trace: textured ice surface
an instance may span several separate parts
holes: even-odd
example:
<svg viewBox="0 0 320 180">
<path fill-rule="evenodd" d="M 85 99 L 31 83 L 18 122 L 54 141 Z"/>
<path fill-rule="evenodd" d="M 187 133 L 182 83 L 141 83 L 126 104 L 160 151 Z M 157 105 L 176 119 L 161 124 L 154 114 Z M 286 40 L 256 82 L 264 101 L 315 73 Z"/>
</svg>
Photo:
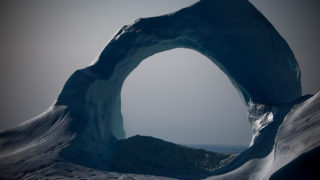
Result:
<svg viewBox="0 0 320 180">
<path fill-rule="evenodd" d="M 131 178 L 136 179 L 165 178 L 160 176 L 178 177 L 166 174 L 165 170 L 149 173 L 160 177 L 138 174 L 146 170 L 141 168 L 139 172 L 132 170 L 134 166 L 124 160 L 120 161 L 124 156 L 119 156 L 119 164 L 115 169 L 114 164 L 116 154 L 129 147 L 117 149 L 125 134 L 122 123 L 120 93 L 123 82 L 133 69 L 137 67 L 142 60 L 156 53 L 175 48 L 188 48 L 199 52 L 206 56 L 228 76 L 248 107 L 249 120 L 253 128 L 253 139 L 250 148 L 243 152 L 226 166 L 203 176 L 212 179 L 258 179 L 269 178 L 280 179 L 284 177 L 317 176 L 319 168 L 312 166 L 299 167 L 309 162 L 320 162 L 317 158 L 310 158 L 319 152 L 319 107 L 320 97 L 319 93 L 305 101 L 306 97 L 298 99 L 301 95 L 300 70 L 292 52 L 284 40 L 267 20 L 246 0 L 203 0 L 191 6 L 167 15 L 156 17 L 139 19 L 132 24 L 125 26 L 112 38 L 93 65 L 76 71 L 67 81 L 54 106 L 42 115 L 24 124 L 0 134 L 0 178 L 36 179 L 51 178 L 88 178 L 92 179 L 115 178 L 124 179 Z M 158 169 L 148 162 L 158 158 L 138 158 L 141 154 L 127 158 L 136 158 L 140 167 Z M 183 157 L 183 151 L 177 151 L 177 155 L 170 156 L 169 160 L 175 157 Z M 192 155 L 188 155 L 187 161 L 196 158 Z M 150 144 L 150 151 L 144 153 L 151 153 L 154 145 Z M 130 147 L 134 147 L 139 143 L 133 143 Z M 117 173 L 112 171 L 121 171 L 126 173 Z"/>
</svg>

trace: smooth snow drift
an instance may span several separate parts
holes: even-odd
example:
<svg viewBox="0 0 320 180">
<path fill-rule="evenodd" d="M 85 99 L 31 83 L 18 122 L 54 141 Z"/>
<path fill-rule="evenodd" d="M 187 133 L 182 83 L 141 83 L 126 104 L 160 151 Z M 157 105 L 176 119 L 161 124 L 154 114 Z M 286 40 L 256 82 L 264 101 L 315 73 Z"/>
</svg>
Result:
<svg viewBox="0 0 320 180">
<path fill-rule="evenodd" d="M 248 107 L 249 121 L 253 128 L 253 138 L 251 147 L 235 158 L 233 162 L 222 168 L 204 173 L 200 176 L 183 176 L 184 179 L 190 179 L 207 177 L 211 179 L 266 179 L 271 178 L 278 179 L 291 176 L 295 177 L 307 175 L 316 178 L 318 169 L 313 167 L 302 169 L 296 167 L 318 151 L 314 149 L 320 145 L 319 107 L 320 99 L 319 93 L 313 97 L 301 97 L 300 70 L 294 55 L 284 40 L 267 20 L 246 0 L 202 0 L 194 5 L 164 16 L 139 19 L 132 24 L 124 27 L 114 36 L 102 52 L 96 62 L 84 69 L 77 70 L 67 81 L 55 104 L 43 114 L 24 124 L 0 134 L 0 178 L 32 179 L 53 178 L 132 178 L 143 179 L 171 177 L 183 177 L 170 174 L 153 163 L 153 158 L 138 158 L 134 161 L 124 160 L 121 151 L 138 146 L 140 141 L 120 140 L 125 137 L 122 123 L 120 93 L 123 82 L 133 69 L 137 67 L 142 60 L 156 53 L 175 48 L 189 48 L 199 52 L 206 56 L 228 76 Z M 147 154 L 153 152 L 153 147 L 162 147 L 169 151 L 175 146 L 162 146 L 166 142 L 159 141 L 160 144 L 149 143 L 151 152 L 143 152 Z M 168 160 L 184 156 L 180 150 L 173 154 L 168 155 Z M 135 167 L 129 162 L 134 162 L 140 165 L 141 169 L 131 169 Z M 188 159 L 198 159 L 193 154 L 189 152 Z M 140 153 L 131 158 L 141 157 Z M 152 173 L 145 169 L 153 169 Z M 289 173 L 292 169 L 296 169 L 293 173 Z M 182 166 L 175 164 L 177 168 Z M 148 176 L 144 174 L 159 176 Z M 171 161 L 177 163 L 181 161 Z"/>
</svg>

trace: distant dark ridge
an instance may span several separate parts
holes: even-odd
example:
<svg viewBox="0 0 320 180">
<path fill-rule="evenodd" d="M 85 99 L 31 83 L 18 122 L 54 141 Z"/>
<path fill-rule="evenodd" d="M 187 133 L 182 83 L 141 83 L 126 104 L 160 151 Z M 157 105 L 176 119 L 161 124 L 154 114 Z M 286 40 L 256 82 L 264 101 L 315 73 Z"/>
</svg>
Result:
<svg viewBox="0 0 320 180">
<path fill-rule="evenodd" d="M 116 142 L 115 155 L 113 156 L 112 167 L 113 171 L 138 174 L 158 175 L 182 179 L 200 179 L 207 176 L 206 174 L 224 166 L 234 159 L 235 155 L 213 152 L 201 149 L 196 149 L 176 144 L 159 139 L 147 136 L 140 136 L 138 135 L 122 140 Z"/>
<path fill-rule="evenodd" d="M 239 154 L 248 148 L 248 146 L 242 145 L 218 145 L 200 144 L 185 144 L 185 146 L 197 149 L 203 149 L 209 151 L 221 153 L 234 154 Z"/>
</svg>

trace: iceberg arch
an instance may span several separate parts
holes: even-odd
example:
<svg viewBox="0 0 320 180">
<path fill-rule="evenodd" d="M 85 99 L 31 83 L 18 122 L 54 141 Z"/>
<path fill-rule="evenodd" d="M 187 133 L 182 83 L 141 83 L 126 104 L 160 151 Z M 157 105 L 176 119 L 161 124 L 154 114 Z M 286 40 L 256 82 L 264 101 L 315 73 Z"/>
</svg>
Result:
<svg viewBox="0 0 320 180">
<path fill-rule="evenodd" d="M 199 52 L 207 57 L 213 62 L 228 76 L 246 104 L 252 103 L 263 104 L 280 104 L 289 102 L 301 96 L 300 71 L 294 55 L 285 41 L 265 18 L 246 0 L 217 0 L 213 1 L 203 0 L 191 6 L 171 14 L 157 17 L 137 19 L 133 24 L 125 26 L 112 38 L 93 65 L 77 71 L 69 78 L 57 100 L 56 105 L 66 105 L 74 112 L 80 114 L 87 119 L 88 124 L 82 133 L 87 133 L 91 138 L 104 140 L 113 135 L 119 139 L 124 138 L 125 134 L 123 127 L 120 106 L 120 94 L 122 85 L 127 76 L 146 58 L 156 53 L 176 48 L 188 48 Z"/>
</svg>

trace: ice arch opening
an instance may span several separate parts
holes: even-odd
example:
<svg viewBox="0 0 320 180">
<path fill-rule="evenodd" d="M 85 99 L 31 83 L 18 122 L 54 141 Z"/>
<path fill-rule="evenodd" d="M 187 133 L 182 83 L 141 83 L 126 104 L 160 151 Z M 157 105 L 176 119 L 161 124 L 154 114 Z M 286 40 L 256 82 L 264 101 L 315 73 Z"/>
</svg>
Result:
<svg viewBox="0 0 320 180">
<path fill-rule="evenodd" d="M 156 137 L 164 140 L 181 144 L 214 144 L 237 145 L 248 145 L 251 139 L 251 128 L 248 121 L 247 113 L 247 109 L 244 103 L 230 81 L 220 69 L 206 57 L 195 51 L 180 48 L 156 54 L 146 59 L 134 70 L 130 74 L 124 82 L 121 94 L 121 109 L 123 117 L 124 127 L 127 138 L 138 134 Z"/>
</svg>

